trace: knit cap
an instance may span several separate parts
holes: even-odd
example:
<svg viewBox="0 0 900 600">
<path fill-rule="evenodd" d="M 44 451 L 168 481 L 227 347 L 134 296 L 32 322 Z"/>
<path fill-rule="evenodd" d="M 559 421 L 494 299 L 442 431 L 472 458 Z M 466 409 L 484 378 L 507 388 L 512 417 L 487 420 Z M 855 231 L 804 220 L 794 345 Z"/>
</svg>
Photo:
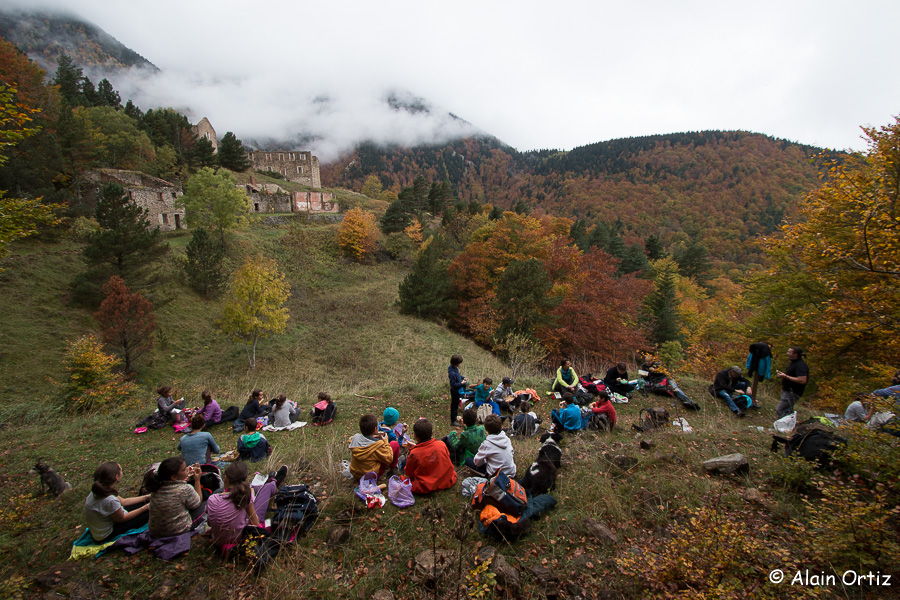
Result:
<svg viewBox="0 0 900 600">
<path fill-rule="evenodd" d="M 389 407 L 384 410 L 383 417 L 383 423 L 388 426 L 392 426 L 396 424 L 399 419 L 399 411 L 393 407 Z"/>
</svg>

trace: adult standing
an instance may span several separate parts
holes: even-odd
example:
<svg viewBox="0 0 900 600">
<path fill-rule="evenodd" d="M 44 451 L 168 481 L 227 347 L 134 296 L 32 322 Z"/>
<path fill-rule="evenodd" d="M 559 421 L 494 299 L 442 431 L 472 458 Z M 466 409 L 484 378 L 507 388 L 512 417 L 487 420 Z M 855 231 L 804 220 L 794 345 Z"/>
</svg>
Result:
<svg viewBox="0 0 900 600">
<path fill-rule="evenodd" d="M 772 346 L 767 342 L 758 342 L 750 345 L 746 366 L 748 373 L 752 375 L 751 394 L 750 394 L 752 402 L 756 405 L 756 400 L 755 395 L 760 379 L 769 379 L 771 376 Z"/>
<path fill-rule="evenodd" d="M 451 426 L 458 426 L 457 420 L 459 407 L 461 399 L 459 391 L 467 385 L 468 380 L 461 375 L 459 368 L 463 361 L 463 359 L 459 354 L 455 354 L 451 357 L 448 372 L 450 391 L 450 422 Z"/>
<path fill-rule="evenodd" d="M 790 362 L 784 371 L 777 371 L 776 375 L 782 380 L 782 389 L 781 398 L 776 410 L 776 417 L 780 418 L 794 412 L 794 404 L 803 394 L 809 379 L 809 369 L 804 359 L 804 352 L 800 347 L 790 346 L 785 354 Z"/>
</svg>

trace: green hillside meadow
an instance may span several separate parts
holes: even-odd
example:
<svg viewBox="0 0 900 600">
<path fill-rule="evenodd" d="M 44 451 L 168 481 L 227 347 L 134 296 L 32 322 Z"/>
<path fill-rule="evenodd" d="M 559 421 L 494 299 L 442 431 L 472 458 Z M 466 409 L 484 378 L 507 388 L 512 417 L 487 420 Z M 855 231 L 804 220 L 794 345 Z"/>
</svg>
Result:
<svg viewBox="0 0 900 600">
<path fill-rule="evenodd" d="M 769 572 L 780 567 L 791 576 L 816 554 L 804 541 L 810 514 L 803 498 L 815 489 L 811 468 L 769 452 L 770 433 L 777 396 L 776 384 L 765 384 L 759 396 L 763 409 L 739 420 L 705 393 L 708 382 L 683 378 L 682 387 L 704 407 L 701 413 L 686 413 L 662 399 L 637 395 L 629 405 L 617 405 L 620 426 L 612 433 L 585 432 L 566 439 L 556 492 L 557 508 L 534 523 L 529 535 L 512 545 L 493 541 L 464 525 L 475 521 L 457 485 L 401 511 L 391 505 L 365 513 L 338 471 L 361 414 L 395 406 L 409 425 L 421 416 L 433 420 L 437 437 L 448 433 L 447 364 L 452 353 L 463 354 L 462 372 L 473 381 L 489 375 L 497 382 L 508 370 L 498 358 L 441 325 L 398 314 L 396 287 L 406 272 L 394 262 L 358 266 L 339 257 L 334 240 L 337 225 L 303 224 L 275 227 L 256 221 L 229 241 L 229 261 L 237 265 L 243 255 L 259 252 L 275 258 L 291 284 L 288 331 L 259 343 L 257 368 L 250 373 L 244 349 L 224 339 L 215 326 L 221 302 L 200 299 L 181 281 L 175 260 L 191 237 L 186 231 L 167 234 L 173 253 L 166 294 L 172 300 L 155 311 L 160 331 L 151 359 L 138 373 L 139 402 L 110 413 L 80 417 L 61 413 L 55 400 L 65 343 L 95 327 L 90 313 L 67 305 L 68 283 L 82 267 L 79 241 L 29 240 L 15 244 L 0 265 L 0 437 L 0 576 L 6 581 L 0 596 L 28 598 L 369 598 L 385 588 L 396 598 L 637 598 L 651 595 L 688 598 L 888 597 L 874 586 L 810 586 L 769 583 Z M 284 550 L 269 569 L 256 578 L 244 560 L 224 561 L 206 537 L 195 538 L 189 555 L 167 564 L 145 553 L 66 562 L 72 542 L 84 531 L 82 509 L 97 465 L 115 459 L 125 468 L 119 495 L 135 495 L 146 466 L 176 453 L 177 436 L 170 427 L 135 436 L 135 423 L 155 408 L 156 386 L 169 383 L 194 406 L 207 387 L 222 406 L 242 405 L 252 388 L 261 387 L 269 398 L 283 392 L 308 411 L 320 390 L 335 396 L 340 410 L 333 425 L 266 434 L 276 451 L 260 472 L 289 464 L 288 483 L 308 483 L 320 500 L 321 516 L 309 535 Z M 690 435 L 671 427 L 641 435 L 631 429 L 641 407 L 666 406 L 673 418 L 684 415 L 695 429 Z M 27 471 L 42 457 L 74 487 L 57 499 L 39 495 L 39 477 Z M 438 583 L 429 589 L 415 573 L 415 555 L 432 547 L 449 552 Z M 706 476 L 701 461 L 736 451 L 749 457 L 749 475 Z M 518 577 L 476 571 L 476 556 L 490 544 L 506 559 Z M 537 454 L 537 439 L 514 439 L 519 475 Z M 516 387 L 532 386 L 544 394 L 550 374 L 536 372 L 517 379 Z M 238 437 L 223 424 L 210 431 L 223 449 L 234 448 Z M 327 543 L 336 526 L 350 527 L 347 542 Z M 842 503 L 826 497 L 819 506 L 837 513 Z M 537 408 L 547 424 L 552 401 L 544 400 Z M 431 519 L 422 509 L 441 507 L 442 520 Z M 338 518 L 353 505 L 360 511 L 352 520 Z M 843 533 L 829 538 L 833 544 L 847 542 Z M 855 565 L 834 564 L 838 574 Z M 801 420 L 811 412 L 804 404 Z"/>
</svg>

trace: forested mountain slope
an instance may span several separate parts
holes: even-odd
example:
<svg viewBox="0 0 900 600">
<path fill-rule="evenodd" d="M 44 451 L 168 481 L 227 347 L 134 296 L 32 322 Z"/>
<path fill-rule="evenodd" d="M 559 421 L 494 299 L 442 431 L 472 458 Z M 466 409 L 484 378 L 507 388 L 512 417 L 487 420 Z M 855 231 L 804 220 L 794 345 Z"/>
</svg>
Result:
<svg viewBox="0 0 900 600">
<path fill-rule="evenodd" d="M 509 210 L 522 200 L 532 210 L 593 221 L 618 222 L 627 244 L 652 234 L 661 236 L 667 245 L 699 238 L 706 244 L 713 259 L 738 264 L 757 261 L 758 254 L 751 241 L 759 235 L 772 232 L 799 199 L 816 186 L 816 158 L 820 149 L 762 135 L 737 131 L 704 131 L 612 140 L 580 147 L 567 152 L 547 151 L 518 152 L 491 137 L 462 139 L 444 146 L 427 146 L 408 149 L 361 145 L 354 153 L 323 169 L 323 183 L 359 189 L 367 176 L 377 174 L 386 187 L 398 188 L 409 184 L 416 175 L 452 182 L 459 200 L 487 202 Z"/>
</svg>

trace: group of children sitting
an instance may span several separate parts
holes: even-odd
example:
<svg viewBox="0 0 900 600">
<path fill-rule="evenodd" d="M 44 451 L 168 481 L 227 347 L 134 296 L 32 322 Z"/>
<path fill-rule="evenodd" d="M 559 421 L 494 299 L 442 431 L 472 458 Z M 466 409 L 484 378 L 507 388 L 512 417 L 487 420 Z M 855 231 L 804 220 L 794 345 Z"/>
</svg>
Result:
<svg viewBox="0 0 900 600">
<path fill-rule="evenodd" d="M 457 481 L 456 466 L 465 465 L 477 473 L 487 475 L 501 470 L 511 477 L 516 475 L 512 443 L 503 428 L 503 421 L 498 415 L 488 415 L 482 424 L 477 423 L 477 411 L 467 408 L 463 413 L 464 430 L 451 432 L 440 440 L 435 439 L 432 422 L 425 418 L 419 418 L 412 426 L 413 439 L 406 437 L 407 425 L 398 424 L 399 412 L 390 406 L 384 412 L 381 423 L 374 414 L 363 415 L 358 423 L 360 431 L 351 438 L 349 474 L 356 481 L 369 472 L 375 472 L 379 478 L 385 474 L 391 476 L 402 470 L 401 479 L 411 482 L 413 494 L 426 494 L 452 487 Z M 404 461 L 401 455 L 404 448 L 407 452 Z"/>
</svg>

